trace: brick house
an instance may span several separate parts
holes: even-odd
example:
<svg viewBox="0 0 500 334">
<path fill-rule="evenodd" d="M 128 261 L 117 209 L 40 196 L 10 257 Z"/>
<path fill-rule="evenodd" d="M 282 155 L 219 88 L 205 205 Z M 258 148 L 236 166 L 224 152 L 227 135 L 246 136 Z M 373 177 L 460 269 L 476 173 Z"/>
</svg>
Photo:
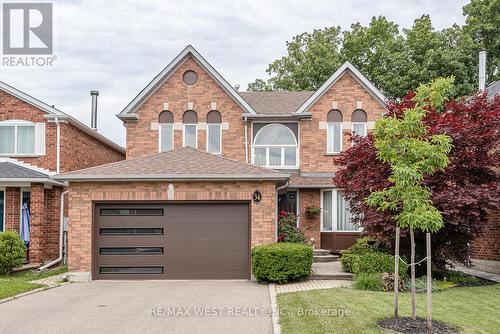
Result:
<svg viewBox="0 0 500 334">
<path fill-rule="evenodd" d="M 59 255 L 61 215 L 67 215 L 68 206 L 63 197 L 65 184 L 53 179 L 53 175 L 124 159 L 125 150 L 94 130 L 59 110 L 7 84 L 0 82 L 0 231 L 7 230 L 20 231 L 22 218 L 22 208 L 25 204 L 30 213 L 30 221 L 29 260 L 31 264 L 40 264 L 56 259 Z"/>
<path fill-rule="evenodd" d="M 349 134 L 366 135 L 385 111 L 385 97 L 352 64 L 345 62 L 316 92 L 237 92 L 192 46 L 188 46 L 149 83 L 124 109 L 118 116 L 126 126 L 126 160 L 61 175 L 56 179 L 70 183 L 69 268 L 83 279 L 119 278 L 250 278 L 250 250 L 253 245 L 276 242 L 278 210 L 292 211 L 299 215 L 298 225 L 309 239 L 314 239 L 315 247 L 337 251 L 349 247 L 360 233 L 359 229 L 351 224 L 349 210 L 342 196 L 331 182 L 336 169 L 331 158 L 351 145 Z M 307 206 L 321 207 L 321 215 L 308 217 L 305 213 Z"/>
</svg>

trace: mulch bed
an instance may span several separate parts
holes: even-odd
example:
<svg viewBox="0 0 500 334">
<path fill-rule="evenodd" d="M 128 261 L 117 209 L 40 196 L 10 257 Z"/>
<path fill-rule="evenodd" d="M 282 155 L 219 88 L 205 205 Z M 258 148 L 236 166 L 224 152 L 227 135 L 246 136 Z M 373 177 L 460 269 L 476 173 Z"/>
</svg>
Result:
<svg viewBox="0 0 500 334">
<path fill-rule="evenodd" d="M 379 325 L 384 328 L 396 331 L 401 333 L 416 334 L 427 334 L 427 323 L 426 319 L 417 317 L 416 321 L 409 317 L 401 317 L 399 318 L 392 318 L 384 319 L 379 321 Z M 458 333 L 458 331 L 455 327 L 436 321 L 432 321 L 433 329 L 432 334 L 447 334 Z"/>
</svg>

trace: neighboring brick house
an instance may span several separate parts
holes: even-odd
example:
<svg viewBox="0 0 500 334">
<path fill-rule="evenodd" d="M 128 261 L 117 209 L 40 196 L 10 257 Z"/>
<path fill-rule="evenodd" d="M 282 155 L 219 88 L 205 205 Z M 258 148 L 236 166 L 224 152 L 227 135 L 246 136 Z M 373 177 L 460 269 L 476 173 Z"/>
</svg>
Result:
<svg viewBox="0 0 500 334">
<path fill-rule="evenodd" d="M 61 216 L 61 196 L 65 188 L 64 184 L 51 178 L 55 174 L 99 165 L 124 159 L 124 149 L 72 117 L 0 81 L 0 231 L 7 230 L 20 231 L 22 206 L 26 204 L 31 216 L 29 227 L 30 234 L 29 247 L 29 259 L 32 264 L 39 264 L 58 258 Z M 62 210 L 67 212 L 67 200 Z"/>
<path fill-rule="evenodd" d="M 188 46 L 132 100 L 118 116 L 126 126 L 127 160 L 58 176 L 57 180 L 70 182 L 69 270 L 95 279 L 108 278 L 250 278 L 249 258 L 251 246 L 277 241 L 277 215 L 279 210 L 293 211 L 299 215 L 299 225 L 309 239 L 314 238 L 316 248 L 324 248 L 336 251 L 349 247 L 361 232 L 351 223 L 348 207 L 331 181 L 336 169 L 332 158 L 351 145 L 349 139 L 351 132 L 364 136 L 385 112 L 385 97 L 350 63 L 346 62 L 315 92 L 237 92 L 193 47 Z M 323 208 L 321 215 L 309 217 L 303 212 L 311 205 Z"/>
</svg>

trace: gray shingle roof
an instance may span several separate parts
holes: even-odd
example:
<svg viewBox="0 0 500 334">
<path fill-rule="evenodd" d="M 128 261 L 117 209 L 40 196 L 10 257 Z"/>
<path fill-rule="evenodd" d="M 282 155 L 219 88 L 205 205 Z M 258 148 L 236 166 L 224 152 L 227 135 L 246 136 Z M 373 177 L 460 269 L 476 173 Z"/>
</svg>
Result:
<svg viewBox="0 0 500 334">
<path fill-rule="evenodd" d="M 201 180 L 217 179 L 215 180 L 260 179 L 283 180 L 287 178 L 288 174 L 279 173 L 271 170 L 251 165 L 222 156 L 210 154 L 206 152 L 188 147 L 184 147 L 170 151 L 116 162 L 59 175 L 53 178 L 61 180 L 123 180 L 168 180 L 172 179 Z"/>
<path fill-rule="evenodd" d="M 492 83 L 487 87 L 486 88 L 487 93 L 488 97 L 492 97 L 496 95 L 500 94 L 500 80 Z"/>
<path fill-rule="evenodd" d="M 10 162 L 0 162 L 0 179 L 4 179 L 7 178 L 11 179 L 28 178 L 46 178 L 49 176 L 45 174 L 37 171 L 35 171 L 30 169 Z"/>
<path fill-rule="evenodd" d="M 325 188 L 334 187 L 333 180 L 335 173 L 311 173 L 302 172 L 298 173 L 291 173 L 289 181 L 289 188 Z"/>
<path fill-rule="evenodd" d="M 259 114 L 279 115 L 290 114 L 296 111 L 314 92 L 310 91 L 297 91 L 295 92 L 239 92 L 240 96 Z"/>
</svg>

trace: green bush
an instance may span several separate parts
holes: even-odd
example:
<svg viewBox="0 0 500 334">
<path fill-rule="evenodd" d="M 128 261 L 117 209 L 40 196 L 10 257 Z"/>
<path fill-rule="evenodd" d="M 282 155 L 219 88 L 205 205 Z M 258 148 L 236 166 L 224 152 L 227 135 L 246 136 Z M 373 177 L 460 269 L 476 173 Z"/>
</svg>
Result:
<svg viewBox="0 0 500 334">
<path fill-rule="evenodd" d="M 311 269 L 313 258 L 313 251 L 311 246 L 305 244 L 289 243 L 276 243 L 274 244 L 257 246 L 252 249 L 252 273 L 259 282 L 273 282 L 282 283 L 307 277 L 311 274 Z"/>
<path fill-rule="evenodd" d="M 290 212 L 281 211 L 279 215 L 278 230 L 278 241 L 288 243 L 305 243 L 305 237 L 301 230 L 297 226 L 297 217 L 294 213 Z"/>
<path fill-rule="evenodd" d="M 369 253 L 361 255 L 354 262 L 352 270 L 355 275 L 369 274 L 392 273 L 394 272 L 394 267 L 395 257 L 389 254 L 378 252 L 374 253 Z M 407 277 L 407 266 L 400 260 L 399 273 L 400 277 L 404 279 Z"/>
<path fill-rule="evenodd" d="M 361 274 L 356 276 L 353 285 L 355 289 L 361 290 L 380 291 L 384 291 L 384 284 L 380 274 L 378 273 L 370 273 L 368 274 Z"/>
<path fill-rule="evenodd" d="M 24 262 L 25 258 L 25 247 L 24 243 L 17 232 L 11 231 L 7 231 L 3 232 L 0 232 L 0 274 L 10 274 L 14 268 L 21 266 Z"/>
<path fill-rule="evenodd" d="M 358 254 L 348 253 L 343 253 L 340 259 L 341 266 L 343 271 L 350 273 L 354 272 L 353 271 L 353 266 L 359 257 L 359 255 Z"/>
<path fill-rule="evenodd" d="M 356 261 L 359 257 L 359 255 L 370 253 L 373 253 L 377 251 L 377 240 L 369 237 L 363 237 L 358 239 L 357 239 L 356 243 L 348 249 L 341 251 L 341 256 L 340 261 L 342 270 L 346 272 L 353 273 L 353 266 Z"/>
</svg>

